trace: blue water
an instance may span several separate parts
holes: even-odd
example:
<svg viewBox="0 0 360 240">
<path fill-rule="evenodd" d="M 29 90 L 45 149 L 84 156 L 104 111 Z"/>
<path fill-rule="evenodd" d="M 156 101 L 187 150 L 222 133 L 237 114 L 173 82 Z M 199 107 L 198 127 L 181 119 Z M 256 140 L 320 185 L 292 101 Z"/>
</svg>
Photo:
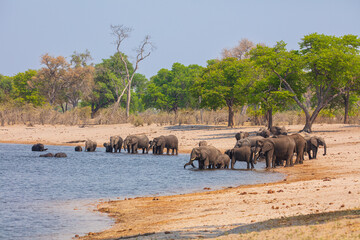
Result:
<svg viewBox="0 0 360 240">
<path fill-rule="evenodd" d="M 51 153 L 64 152 L 69 156 L 65 158 L 42 158 L 38 156 L 44 153 L 31 151 L 31 145 L 9 144 L 0 144 L 0 239 L 71 239 L 76 234 L 82 235 L 88 232 L 95 232 L 108 228 L 112 223 L 109 218 L 93 210 L 97 200 L 122 199 L 129 197 L 163 195 L 201 191 L 205 186 L 215 190 L 225 187 L 277 181 L 283 178 L 282 174 L 264 172 L 265 163 L 258 163 L 256 167 L 257 171 L 213 170 L 201 171 L 195 170 L 189 165 L 187 169 L 183 169 L 184 164 L 189 160 L 189 154 L 181 154 L 177 156 L 161 156 L 149 154 L 105 153 L 104 148 L 98 148 L 96 152 L 75 152 L 74 147 L 58 146 L 46 146 Z M 247 164 L 237 162 L 234 167 L 245 169 Z"/>
</svg>

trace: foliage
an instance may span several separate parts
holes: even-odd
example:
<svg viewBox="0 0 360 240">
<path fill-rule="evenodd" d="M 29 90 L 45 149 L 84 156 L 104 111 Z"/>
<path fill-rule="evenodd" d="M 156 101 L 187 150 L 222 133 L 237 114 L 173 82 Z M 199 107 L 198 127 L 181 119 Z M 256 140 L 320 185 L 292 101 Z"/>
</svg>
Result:
<svg viewBox="0 0 360 240">
<path fill-rule="evenodd" d="M 154 107 L 154 108 L 166 111 L 172 111 L 177 112 L 179 108 L 195 108 L 197 104 L 197 98 L 194 98 L 191 93 L 191 90 L 195 80 L 203 68 L 197 65 L 193 65 L 185 66 L 179 63 L 174 63 L 171 70 L 163 69 L 158 71 L 157 75 L 153 76 L 147 86 L 147 91 L 144 96 L 145 107 L 149 108 Z"/>
<path fill-rule="evenodd" d="M 10 98 L 10 94 L 12 93 L 13 89 L 13 83 L 12 78 L 5 76 L 4 76 L 0 74 L 0 102 L 3 102 Z"/>
<path fill-rule="evenodd" d="M 227 58 L 221 61 L 211 62 L 203 71 L 200 77 L 196 81 L 193 88 L 195 96 L 201 97 L 201 107 L 208 107 L 214 110 L 227 106 L 229 110 L 229 126 L 234 126 L 233 117 L 233 106 L 243 104 L 247 101 L 247 95 L 248 89 L 252 83 L 252 79 L 250 62 L 247 60 L 238 60 L 235 58 Z"/>
<path fill-rule="evenodd" d="M 36 106 L 40 106 L 40 105 L 44 104 L 44 97 L 40 96 L 39 92 L 37 88 L 33 88 L 28 84 L 31 82 L 32 78 L 36 76 L 37 72 L 34 70 L 29 70 L 23 73 L 19 73 L 12 78 L 13 80 L 13 98 L 17 101 L 21 103 L 31 103 Z"/>
</svg>

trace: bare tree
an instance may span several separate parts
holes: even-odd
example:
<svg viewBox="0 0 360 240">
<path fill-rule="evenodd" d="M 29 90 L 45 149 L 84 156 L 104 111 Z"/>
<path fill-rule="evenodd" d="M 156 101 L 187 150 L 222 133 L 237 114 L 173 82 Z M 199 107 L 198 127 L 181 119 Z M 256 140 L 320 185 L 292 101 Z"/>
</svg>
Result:
<svg viewBox="0 0 360 240">
<path fill-rule="evenodd" d="M 224 48 L 222 51 L 221 56 L 224 60 L 224 58 L 232 57 L 236 58 L 240 60 L 246 58 L 247 58 L 246 53 L 248 53 L 251 49 L 255 47 L 255 44 L 251 41 L 246 38 L 242 38 L 238 43 L 238 45 L 230 49 L 228 49 Z"/>
<path fill-rule="evenodd" d="M 122 46 L 123 41 L 128 38 L 133 28 L 126 27 L 122 25 L 111 25 L 112 34 L 115 36 L 115 41 L 114 43 L 122 61 L 125 67 L 125 73 L 124 79 L 126 84 L 122 92 L 118 97 L 117 103 L 119 103 L 121 98 L 125 92 L 125 90 L 127 91 L 126 114 L 127 117 L 129 117 L 130 104 L 131 98 L 131 93 L 132 81 L 135 74 L 139 67 L 139 63 L 148 57 L 151 53 L 154 48 L 150 40 L 150 36 L 148 35 L 145 36 L 144 39 L 136 50 L 136 58 L 134 66 L 134 70 L 131 72 L 124 55 L 120 50 Z"/>
</svg>

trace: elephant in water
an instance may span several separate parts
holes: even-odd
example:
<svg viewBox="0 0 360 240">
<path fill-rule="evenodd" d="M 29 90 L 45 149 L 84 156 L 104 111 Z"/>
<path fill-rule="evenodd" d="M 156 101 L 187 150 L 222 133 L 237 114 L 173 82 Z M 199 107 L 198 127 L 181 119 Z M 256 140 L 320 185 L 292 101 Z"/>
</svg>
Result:
<svg viewBox="0 0 360 240">
<path fill-rule="evenodd" d="M 113 149 L 111 144 L 108 142 L 107 143 L 103 143 L 104 148 L 105 146 L 105 151 L 108 152 L 112 152 L 112 148 Z"/>
<path fill-rule="evenodd" d="M 218 156 L 217 161 L 217 166 L 215 167 L 223 169 L 225 168 L 228 169 L 230 164 L 230 157 L 226 154 L 222 154 Z"/>
<path fill-rule="evenodd" d="M 138 152 L 138 148 L 142 149 L 144 151 L 141 153 L 148 153 L 149 147 L 149 140 L 147 136 L 145 135 L 130 135 L 126 137 L 124 141 L 124 149 L 128 149 L 128 153 L 136 153 Z"/>
<path fill-rule="evenodd" d="M 85 143 L 85 151 L 90 152 L 94 152 L 96 150 L 97 144 L 96 142 L 91 140 L 87 140 Z"/>
<path fill-rule="evenodd" d="M 217 163 L 218 158 L 222 153 L 216 148 L 212 146 L 200 146 L 202 147 L 197 147 L 192 149 L 192 151 L 190 155 L 190 161 L 184 165 L 184 169 L 186 166 L 191 165 L 194 167 L 193 162 L 196 160 L 200 161 L 199 162 L 199 169 L 215 168 L 217 166 L 218 162 Z"/>
<path fill-rule="evenodd" d="M 287 135 L 282 137 L 274 138 L 265 138 L 262 140 L 257 140 L 256 144 L 256 148 L 259 149 L 259 153 L 260 159 L 266 159 L 266 169 L 271 167 L 275 168 L 277 160 L 282 166 L 282 161 L 286 159 L 286 163 L 285 167 L 293 166 L 293 162 L 292 159 L 295 151 L 296 145 L 295 140 Z"/>
<path fill-rule="evenodd" d="M 110 139 L 110 143 L 109 143 L 111 147 L 111 153 L 113 150 L 116 154 L 117 151 L 121 152 L 121 150 L 123 143 L 123 139 L 119 136 L 111 136 Z"/>
<path fill-rule="evenodd" d="M 254 167 L 254 162 L 253 151 L 251 147 L 249 146 L 241 146 L 240 148 L 236 148 L 230 149 L 225 152 L 226 156 L 227 154 L 231 160 L 231 169 L 234 169 L 234 165 L 236 161 L 242 161 L 247 162 L 247 169 L 250 169 L 250 163 L 251 165 L 251 169 L 255 168 Z"/>
<path fill-rule="evenodd" d="M 153 148 L 153 154 L 163 154 L 163 151 L 165 147 L 167 150 L 167 154 L 168 156 L 171 148 L 172 151 L 172 156 L 176 150 L 176 155 L 178 155 L 178 138 L 174 135 L 170 135 L 166 136 L 163 136 L 157 137 L 153 139 L 150 144 L 150 148 Z"/>
<path fill-rule="evenodd" d="M 45 151 L 49 149 L 45 148 L 43 144 L 39 143 L 35 144 L 32 146 L 32 151 Z"/>
<path fill-rule="evenodd" d="M 83 151 L 82 147 L 80 146 L 76 146 L 75 149 L 75 151 L 79 152 Z"/>
<path fill-rule="evenodd" d="M 305 139 L 307 143 L 307 147 L 306 152 L 308 153 L 309 159 L 316 159 L 319 146 L 324 146 L 324 157 L 326 154 L 326 144 L 324 138 L 316 136 L 305 136 Z M 312 157 L 310 153 L 310 152 L 312 151 Z"/>
</svg>

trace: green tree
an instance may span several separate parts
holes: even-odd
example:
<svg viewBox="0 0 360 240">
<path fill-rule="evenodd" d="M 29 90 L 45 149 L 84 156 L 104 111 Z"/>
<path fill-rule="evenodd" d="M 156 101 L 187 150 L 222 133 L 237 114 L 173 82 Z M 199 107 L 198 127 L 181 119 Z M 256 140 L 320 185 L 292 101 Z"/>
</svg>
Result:
<svg viewBox="0 0 360 240">
<path fill-rule="evenodd" d="M 235 58 L 227 58 L 220 61 L 217 60 L 208 62 L 208 66 L 204 69 L 201 75 L 197 80 L 194 86 L 194 92 L 196 96 L 200 96 L 202 100 L 201 105 L 215 110 L 227 106 L 229 115 L 228 120 L 228 126 L 233 127 L 234 125 L 234 106 L 245 103 L 248 90 L 252 83 L 253 79 L 251 76 L 251 71 L 250 62 L 247 60 L 238 60 Z"/>
<path fill-rule="evenodd" d="M 292 97 L 299 107 L 304 111 L 306 118 L 306 122 L 303 131 L 310 132 L 313 124 L 320 111 L 332 101 L 336 97 L 344 92 L 346 85 L 349 81 L 349 76 L 353 75 L 356 62 L 356 57 L 358 52 L 359 40 L 356 36 L 348 35 L 341 37 L 328 36 L 316 33 L 305 36 L 300 44 L 301 52 L 297 51 L 287 51 L 285 42 L 279 42 L 272 48 L 259 45 L 250 52 L 251 58 L 257 65 L 270 72 L 280 80 L 282 88 L 293 94 Z M 316 101 L 313 112 L 304 102 L 303 94 L 308 91 L 316 95 Z M 336 90 L 334 95 L 332 90 Z"/>
<path fill-rule="evenodd" d="M 21 73 L 16 74 L 13 78 L 13 98 L 17 101 L 21 103 L 31 103 L 36 106 L 41 106 L 44 102 L 44 98 L 39 94 L 39 90 L 37 88 L 31 87 L 32 86 L 28 83 L 31 83 L 32 78 L 33 78 L 37 75 L 37 71 L 35 70 L 28 70 L 27 72 Z"/>
<path fill-rule="evenodd" d="M 12 93 L 13 89 L 13 82 L 11 77 L 5 76 L 0 74 L 0 102 L 3 102 L 11 98 L 10 94 Z"/>
<path fill-rule="evenodd" d="M 283 110 L 292 103 L 292 94 L 288 91 L 279 89 L 280 83 L 279 79 L 266 72 L 262 71 L 253 70 L 257 72 L 256 79 L 250 88 L 249 91 L 248 103 L 250 104 L 261 105 L 260 112 L 265 116 L 267 123 L 267 128 L 270 129 L 273 124 L 273 114 L 279 111 Z"/>
<path fill-rule="evenodd" d="M 150 81 L 147 87 L 147 91 L 144 97 L 144 99 L 147 108 L 153 107 L 159 109 L 167 111 L 174 111 L 176 117 L 178 112 L 179 108 L 193 108 L 196 106 L 197 100 L 192 94 L 191 89 L 196 79 L 202 71 L 202 67 L 197 65 L 193 65 L 185 66 L 179 63 L 174 63 L 171 70 L 163 69 L 158 71 L 157 75 L 153 76 Z"/>
</svg>

